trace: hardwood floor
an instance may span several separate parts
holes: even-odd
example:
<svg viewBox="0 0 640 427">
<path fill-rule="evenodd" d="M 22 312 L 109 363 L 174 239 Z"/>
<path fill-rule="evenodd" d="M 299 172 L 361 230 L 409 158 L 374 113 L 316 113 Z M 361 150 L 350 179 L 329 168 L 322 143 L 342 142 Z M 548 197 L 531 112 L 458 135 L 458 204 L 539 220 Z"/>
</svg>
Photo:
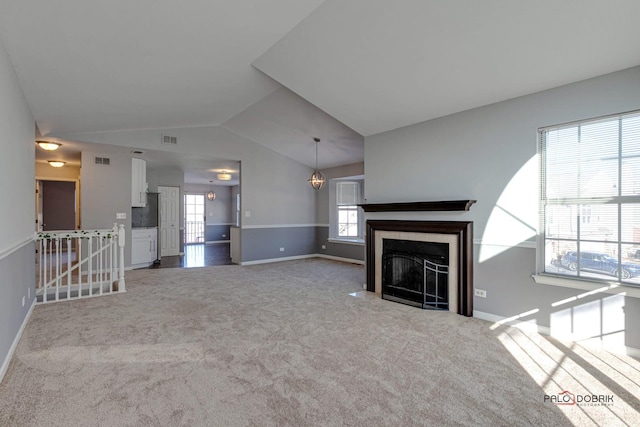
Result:
<svg viewBox="0 0 640 427">
<path fill-rule="evenodd" d="M 230 248 L 230 243 L 216 243 L 214 244 L 193 244 L 185 245 L 184 251 L 184 255 L 180 256 L 168 256 L 162 257 L 160 263 L 152 265 L 150 268 L 185 268 L 200 267 L 220 265 L 231 265 Z"/>
</svg>

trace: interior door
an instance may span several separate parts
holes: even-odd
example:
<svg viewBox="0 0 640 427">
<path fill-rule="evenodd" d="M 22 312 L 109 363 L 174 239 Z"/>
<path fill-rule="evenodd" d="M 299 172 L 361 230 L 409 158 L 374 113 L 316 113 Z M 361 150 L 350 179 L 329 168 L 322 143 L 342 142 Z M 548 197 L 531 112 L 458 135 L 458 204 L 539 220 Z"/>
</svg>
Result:
<svg viewBox="0 0 640 427">
<path fill-rule="evenodd" d="M 65 230 L 75 230 L 76 224 L 76 203 L 75 182 L 71 181 L 42 181 L 42 231 Z"/>
<path fill-rule="evenodd" d="M 160 194 L 160 256 L 172 256 L 179 255 L 179 191 L 179 187 L 158 186 L 158 191 Z"/>
</svg>

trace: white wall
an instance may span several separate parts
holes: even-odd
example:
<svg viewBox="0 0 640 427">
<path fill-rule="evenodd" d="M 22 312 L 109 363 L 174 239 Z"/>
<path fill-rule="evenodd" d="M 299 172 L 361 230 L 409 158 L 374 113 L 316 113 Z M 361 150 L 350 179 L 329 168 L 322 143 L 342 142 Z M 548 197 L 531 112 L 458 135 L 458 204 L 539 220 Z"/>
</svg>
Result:
<svg viewBox="0 0 640 427">
<path fill-rule="evenodd" d="M 33 243 L 35 211 L 34 174 L 35 152 L 35 123 L 20 86 L 12 65 L 0 40 L 0 145 L 2 152 L 0 159 L 0 202 L 3 206 L 0 212 L 0 281 L 0 380 L 6 370 L 12 350 L 17 343 L 16 339 L 32 304 L 35 292 L 35 273 L 34 269 L 35 251 Z"/>
<path fill-rule="evenodd" d="M 554 323 L 560 311 L 569 308 L 578 312 L 580 304 L 603 300 L 606 296 L 600 295 L 581 299 L 580 303 L 554 308 L 551 304 L 584 292 L 558 287 L 535 284 L 530 277 L 535 270 L 536 253 L 534 246 L 536 236 L 538 200 L 537 128 L 545 126 L 604 115 L 640 109 L 640 66 L 608 75 L 371 136 L 365 139 L 365 196 L 368 203 L 468 199 L 478 199 L 467 213 L 439 213 L 367 214 L 368 219 L 470 220 L 474 222 L 474 237 L 479 244 L 474 245 L 475 257 L 475 287 L 487 290 L 487 299 L 474 298 L 475 310 L 507 317 L 534 310 L 540 310 L 524 319 L 548 327 Z M 623 329 L 625 345 L 640 348 L 640 333 L 632 322 L 640 318 L 640 299 L 626 297 Z M 599 318 L 604 311 L 588 311 L 590 318 Z M 585 318 L 573 318 L 573 322 L 583 322 Z M 602 333 L 595 324 L 594 335 Z"/>
</svg>

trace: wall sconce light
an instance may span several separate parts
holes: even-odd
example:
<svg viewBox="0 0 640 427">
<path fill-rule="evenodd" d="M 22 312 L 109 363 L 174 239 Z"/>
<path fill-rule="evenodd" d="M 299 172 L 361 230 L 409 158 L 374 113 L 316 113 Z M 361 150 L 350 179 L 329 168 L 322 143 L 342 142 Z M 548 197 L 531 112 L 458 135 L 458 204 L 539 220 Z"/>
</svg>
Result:
<svg viewBox="0 0 640 427">
<path fill-rule="evenodd" d="M 36 141 L 36 142 L 43 150 L 50 151 L 54 151 L 58 149 L 61 145 L 61 144 L 53 142 L 43 141 Z"/>
</svg>

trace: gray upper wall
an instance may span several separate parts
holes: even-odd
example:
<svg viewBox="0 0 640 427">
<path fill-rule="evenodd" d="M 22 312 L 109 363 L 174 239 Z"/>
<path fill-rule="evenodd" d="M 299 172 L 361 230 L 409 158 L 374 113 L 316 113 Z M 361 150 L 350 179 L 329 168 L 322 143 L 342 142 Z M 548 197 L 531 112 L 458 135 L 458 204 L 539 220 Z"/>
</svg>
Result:
<svg viewBox="0 0 640 427">
<path fill-rule="evenodd" d="M 475 247 L 475 287 L 487 290 L 487 299 L 474 298 L 475 310 L 507 317 L 538 309 L 539 314 L 522 320 L 533 320 L 539 325 L 549 326 L 560 309 L 551 308 L 553 303 L 583 293 L 579 290 L 535 284 L 530 276 L 535 272 L 536 253 L 534 249 L 538 217 L 538 189 L 537 130 L 541 127 L 610 114 L 640 109 L 640 66 L 557 88 L 371 136 L 365 139 L 365 196 L 368 203 L 466 199 L 477 199 L 477 203 L 466 213 L 427 213 L 367 214 L 367 219 L 469 220 L 474 222 Z M 640 299 L 627 297 L 625 311 L 627 322 L 640 316 Z M 640 349 L 640 332 L 630 326 L 626 331 L 627 344 Z M 562 310 L 573 308 L 564 304 Z"/>
<path fill-rule="evenodd" d="M 217 197 L 212 201 L 205 199 L 206 225 L 215 225 L 222 224 L 229 225 L 232 221 L 232 203 L 231 199 L 232 195 L 232 186 L 213 186 L 201 184 L 185 184 L 185 194 L 197 194 L 204 195 L 212 188 Z M 233 221 L 235 224 L 235 211 L 233 211 L 234 216 Z"/>
<path fill-rule="evenodd" d="M 312 170 L 308 167 L 218 126 L 195 128 L 174 128 L 170 131 L 172 136 L 177 136 L 178 146 L 167 146 L 159 143 L 163 129 L 72 134 L 61 136 L 68 139 L 103 144 L 108 144 L 145 149 L 180 152 L 180 153 L 213 156 L 217 158 L 241 161 L 241 200 L 243 212 L 242 226 L 272 226 L 286 224 L 315 224 L 315 193 L 306 181 Z M 248 210 L 250 215 L 245 215 Z"/>
<path fill-rule="evenodd" d="M 131 258 L 131 179 L 132 169 L 130 156 L 83 151 L 81 157 L 82 164 L 81 171 L 81 229 L 109 229 L 116 223 L 125 225 L 125 264 L 129 267 Z M 95 164 L 95 157 L 110 157 L 110 165 Z M 116 213 L 126 213 L 126 220 L 116 219 Z"/>
<path fill-rule="evenodd" d="M 331 179 L 364 175 L 364 162 L 356 163 L 322 170 L 328 182 Z M 329 197 L 330 192 L 327 184 L 323 189 L 317 192 L 316 205 L 316 215 L 318 224 L 328 225 L 330 220 L 329 218 L 329 214 L 331 207 Z"/>
<path fill-rule="evenodd" d="M 490 223 L 493 215 L 504 218 L 509 217 L 508 226 L 514 226 L 521 240 L 533 240 L 537 223 L 538 174 L 537 165 L 537 130 L 541 127 L 631 110 L 640 109 L 640 66 L 615 73 L 495 104 L 368 137 L 365 143 L 365 170 L 366 176 L 365 197 L 368 203 L 432 200 L 477 199 L 477 203 L 467 214 L 445 214 L 441 217 L 471 219 L 475 221 L 475 238 L 495 240 L 500 238 Z"/>
</svg>

